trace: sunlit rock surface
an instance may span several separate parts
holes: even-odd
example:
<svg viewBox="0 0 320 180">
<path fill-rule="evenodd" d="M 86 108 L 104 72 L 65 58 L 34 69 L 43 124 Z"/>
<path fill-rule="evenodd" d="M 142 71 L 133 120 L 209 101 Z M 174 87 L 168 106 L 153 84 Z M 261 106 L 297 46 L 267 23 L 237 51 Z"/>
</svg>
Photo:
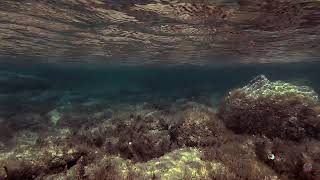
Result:
<svg viewBox="0 0 320 180">
<path fill-rule="evenodd" d="M 110 0 L 68 0 L 52 1 L 22 0 L 17 1 L 3 0 L 0 3 L 0 53 L 2 62 L 8 57 L 23 57 L 27 60 L 50 61 L 65 61 L 69 60 L 86 61 L 96 60 L 106 62 L 137 63 L 152 63 L 156 62 L 197 64 L 212 63 L 232 63 L 236 62 L 245 63 L 288 62 L 305 61 L 315 61 L 319 59 L 320 45 L 320 2 L 316 0 L 260 0 L 256 1 L 242 0 L 237 1 L 211 0 L 204 1 L 180 0 L 173 1 L 155 0 L 114 1 Z"/>
<path fill-rule="evenodd" d="M 296 86 L 289 83 L 278 81 L 273 82 L 267 79 L 263 74 L 254 79 L 247 85 L 245 87 L 233 90 L 229 94 L 225 99 L 219 111 L 219 116 L 224 120 L 227 127 L 231 129 L 236 133 L 259 134 L 272 138 L 278 138 L 289 139 L 299 141 L 307 136 L 312 137 L 319 138 L 319 129 L 320 125 L 319 112 L 319 102 L 317 93 L 312 88 L 305 86 Z"/>
</svg>

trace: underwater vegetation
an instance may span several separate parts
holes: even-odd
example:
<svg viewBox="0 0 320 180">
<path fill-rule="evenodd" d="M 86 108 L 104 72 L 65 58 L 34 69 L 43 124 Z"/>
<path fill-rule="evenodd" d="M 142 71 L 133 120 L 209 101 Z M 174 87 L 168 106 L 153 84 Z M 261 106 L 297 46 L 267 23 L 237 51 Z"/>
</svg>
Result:
<svg viewBox="0 0 320 180">
<path fill-rule="evenodd" d="M 319 62 L 320 58 L 320 0 L 0 0 L 0 180 L 125 180 L 156 179 L 175 180 L 186 179 L 243 180 L 320 180 L 320 104 L 318 94 L 320 90 Z M 258 74 L 267 74 L 259 76 L 247 83 L 247 79 Z"/>
<path fill-rule="evenodd" d="M 19 179 L 87 179 L 91 180 L 128 179 L 212 179 L 223 180 L 244 179 L 287 180 L 298 179 L 315 180 L 320 179 L 320 105 L 318 95 L 312 88 L 295 85 L 281 81 L 271 81 L 262 75 L 255 78 L 244 87 L 231 90 L 217 107 L 187 99 L 180 99 L 160 105 L 145 102 L 133 105 L 123 104 L 108 107 L 91 101 L 86 103 L 80 102 L 72 107 L 67 104 L 41 113 L 31 112 L 23 112 L 17 115 L 7 116 L 11 120 L 0 119 L 0 179 L 14 180 Z"/>
<path fill-rule="evenodd" d="M 306 137 L 310 137 L 319 138 L 320 119 L 319 114 L 319 103 L 318 96 L 315 91 L 308 87 L 301 87 L 280 81 L 272 82 L 268 80 L 265 76 L 259 76 L 250 82 L 247 86 L 231 91 L 225 100 L 218 113 L 221 118 L 225 123 L 227 127 L 238 133 L 257 134 L 264 135 L 271 138 L 279 138 L 295 140 L 301 140 Z"/>
</svg>

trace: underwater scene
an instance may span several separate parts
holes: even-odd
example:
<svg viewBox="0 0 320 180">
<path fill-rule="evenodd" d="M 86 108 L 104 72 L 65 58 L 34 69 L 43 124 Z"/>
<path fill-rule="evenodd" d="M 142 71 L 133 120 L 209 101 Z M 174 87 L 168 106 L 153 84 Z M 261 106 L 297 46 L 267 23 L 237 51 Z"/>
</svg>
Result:
<svg viewBox="0 0 320 180">
<path fill-rule="evenodd" d="M 18 0 L 0 0 L 0 180 L 147 180 L 152 179 L 173 180 L 320 180 L 320 0 L 314 0 Z"/>
</svg>

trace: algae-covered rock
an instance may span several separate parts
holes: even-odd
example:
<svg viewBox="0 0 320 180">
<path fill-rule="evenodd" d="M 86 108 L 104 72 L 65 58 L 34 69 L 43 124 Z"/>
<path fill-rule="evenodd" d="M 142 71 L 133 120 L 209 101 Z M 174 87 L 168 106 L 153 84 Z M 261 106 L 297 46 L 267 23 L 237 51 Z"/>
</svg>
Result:
<svg viewBox="0 0 320 180">
<path fill-rule="evenodd" d="M 226 126 L 237 133 L 262 134 L 272 138 L 276 137 L 295 140 L 299 140 L 307 136 L 313 137 L 317 137 L 319 133 L 320 121 L 316 108 L 319 103 L 317 94 L 310 87 L 301 87 L 280 81 L 271 82 L 263 75 L 257 77 L 244 87 L 231 91 L 224 101 L 218 112 L 219 116 L 224 121 Z"/>
<path fill-rule="evenodd" d="M 96 162 L 88 164 L 84 169 L 84 177 L 89 180 L 104 179 L 120 179 L 118 180 L 126 179 L 129 175 L 130 168 L 132 165 L 130 160 L 127 160 L 117 156 L 104 155 Z"/>
<path fill-rule="evenodd" d="M 119 140 L 116 147 L 120 152 L 122 156 L 136 161 L 145 161 L 149 160 L 153 158 L 159 157 L 171 150 L 171 143 L 172 145 L 170 134 L 169 125 L 166 121 L 166 117 L 162 117 L 162 115 L 155 111 L 153 112 L 145 112 L 145 114 L 135 113 L 137 114 L 123 115 L 112 120 L 117 123 L 116 130 Z"/>
<path fill-rule="evenodd" d="M 171 144 L 170 133 L 166 119 L 159 111 L 151 111 L 130 112 L 115 112 L 110 118 L 94 123 L 79 129 L 73 138 L 80 143 L 85 143 L 90 146 L 104 149 L 111 154 L 120 154 L 121 157 L 130 159 L 134 161 L 147 161 L 153 158 L 162 156 L 162 155 L 171 150 Z"/>
<path fill-rule="evenodd" d="M 239 90 L 243 92 L 247 97 L 255 99 L 264 98 L 276 98 L 279 96 L 299 96 L 310 99 L 312 101 L 317 102 L 318 100 L 318 96 L 316 92 L 311 88 L 307 86 L 296 86 L 292 84 L 281 81 L 275 81 L 273 82 L 267 79 L 264 75 L 260 75 L 255 78 L 247 85 L 240 89 Z"/>
<path fill-rule="evenodd" d="M 180 146 L 206 146 L 215 144 L 224 141 L 222 136 L 225 132 L 225 128 L 223 124 L 220 119 L 216 118 L 215 114 L 204 108 L 189 108 L 177 114 L 175 118 L 180 118 L 181 124 L 178 128 L 177 133 L 177 141 Z"/>
<path fill-rule="evenodd" d="M 276 172 L 258 159 L 257 160 L 256 145 L 257 141 L 261 139 L 260 138 L 249 136 L 235 136 L 234 139 L 218 147 L 212 147 L 204 148 L 203 151 L 204 157 L 202 158 L 208 161 L 217 161 L 223 163 L 226 168 L 228 169 L 228 173 L 221 174 L 218 178 L 214 175 L 212 179 L 232 179 L 241 179 L 254 180 L 258 179 L 271 180 L 275 180 L 279 179 L 279 178 Z"/>
<path fill-rule="evenodd" d="M 226 133 L 226 129 L 221 121 L 215 115 L 212 109 L 196 103 L 192 103 L 182 107 L 169 113 L 155 109 L 143 109 L 136 112 L 117 112 L 113 113 L 112 117 L 101 122 L 93 123 L 89 126 L 85 126 L 76 132 L 75 139 L 81 139 L 81 143 L 86 143 L 90 146 L 94 146 L 98 148 L 104 148 L 109 154 L 120 154 L 122 158 L 126 158 L 138 162 L 145 162 L 162 156 L 167 153 L 179 148 L 186 147 L 201 147 L 220 144 L 224 142 L 230 135 Z"/>
<path fill-rule="evenodd" d="M 180 179 L 211 179 L 208 177 L 217 176 L 221 174 L 227 173 L 227 169 L 222 163 L 213 161 L 206 161 L 201 158 L 202 154 L 201 150 L 194 148 L 184 148 L 169 153 L 159 158 L 154 159 L 147 162 L 134 164 L 130 160 L 126 160 L 116 156 L 105 156 L 101 159 L 99 163 L 89 165 L 85 169 L 85 176 L 89 179 L 96 179 L 103 178 L 107 176 L 112 177 L 118 179 L 173 179 L 171 180 Z"/>
<path fill-rule="evenodd" d="M 49 137 L 42 140 L 43 141 L 42 145 L 24 146 L 19 146 L 12 150 L 4 153 L 0 153 L 0 167 L 5 169 L 5 175 L 9 179 L 35 179 L 35 176 L 39 178 L 46 174 L 50 172 L 57 173 L 63 171 L 67 168 L 69 168 L 75 164 L 80 158 L 82 154 L 75 148 L 70 146 L 60 139 Z M 58 141 L 61 142 L 59 145 Z M 0 175 L 0 179 L 2 178 Z"/>
<path fill-rule="evenodd" d="M 176 150 L 161 157 L 144 163 L 136 163 L 134 170 L 142 174 L 148 179 L 152 178 L 167 179 L 204 179 L 209 178 L 209 175 L 222 173 L 226 173 L 227 171 L 226 167 L 221 163 L 212 161 L 212 162 L 201 159 L 202 155 L 201 150 L 194 148 L 186 148 L 182 149 Z"/>
</svg>

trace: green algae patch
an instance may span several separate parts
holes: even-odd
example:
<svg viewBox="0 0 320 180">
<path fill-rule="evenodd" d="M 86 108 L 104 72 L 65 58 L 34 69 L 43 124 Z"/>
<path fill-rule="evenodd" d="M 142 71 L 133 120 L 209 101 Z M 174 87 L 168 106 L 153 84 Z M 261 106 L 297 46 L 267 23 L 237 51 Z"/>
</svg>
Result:
<svg viewBox="0 0 320 180">
<path fill-rule="evenodd" d="M 318 102 L 319 98 L 316 92 L 311 88 L 307 86 L 298 86 L 288 83 L 281 81 L 275 81 L 273 82 L 267 79 L 264 75 L 260 75 L 254 79 L 247 85 L 237 90 L 242 92 L 245 93 L 248 98 L 258 99 L 259 98 L 275 98 L 279 96 L 291 96 L 293 95 L 302 97 L 307 98 L 315 102 Z"/>
<path fill-rule="evenodd" d="M 38 146 L 18 146 L 10 151 L 5 153 L 0 153 L 0 167 L 5 167 L 7 172 L 8 179 L 35 179 L 29 177 L 33 177 L 42 176 L 42 172 L 48 172 L 52 171 L 57 172 L 64 170 L 66 166 L 71 163 L 79 160 L 82 154 L 74 148 L 69 146 L 68 144 L 62 143 L 58 145 L 57 141 L 61 142 L 61 139 L 57 139 L 49 137 L 43 140 L 43 144 Z M 0 180 L 1 178 L 4 176 L 0 176 Z"/>
<path fill-rule="evenodd" d="M 194 148 L 186 148 L 177 150 L 176 150 L 161 157 L 156 159 L 151 160 L 145 163 L 138 163 L 134 165 L 135 171 L 146 176 L 146 178 L 154 178 L 154 177 L 162 179 L 176 179 L 195 178 L 199 179 L 200 178 L 207 178 L 213 172 L 217 173 L 226 170 L 222 163 L 216 162 L 208 162 L 201 159 L 202 154 L 201 150 Z"/>
<path fill-rule="evenodd" d="M 98 175 L 101 171 L 102 166 L 104 170 L 108 168 L 109 176 L 112 171 L 113 176 L 119 179 L 168 179 L 172 180 L 179 179 L 209 179 L 224 174 L 228 172 L 226 167 L 222 163 L 213 161 L 206 161 L 202 159 L 203 155 L 202 150 L 195 148 L 182 148 L 166 154 L 162 157 L 156 158 L 147 162 L 134 163 L 130 160 L 124 159 L 118 156 L 111 156 L 105 155 L 98 164 L 90 165 L 87 169 L 85 173 L 87 177 L 97 177 L 97 175 L 102 177 L 106 174 Z"/>
<path fill-rule="evenodd" d="M 50 122 L 51 123 L 56 126 L 59 121 L 61 120 L 62 116 L 60 112 L 59 112 L 55 109 L 51 111 L 48 113 L 49 120 Z"/>
<path fill-rule="evenodd" d="M 0 161 L 2 161 L 6 160 L 14 154 L 14 152 L 13 151 L 9 151 L 9 152 L 0 153 Z"/>
</svg>

